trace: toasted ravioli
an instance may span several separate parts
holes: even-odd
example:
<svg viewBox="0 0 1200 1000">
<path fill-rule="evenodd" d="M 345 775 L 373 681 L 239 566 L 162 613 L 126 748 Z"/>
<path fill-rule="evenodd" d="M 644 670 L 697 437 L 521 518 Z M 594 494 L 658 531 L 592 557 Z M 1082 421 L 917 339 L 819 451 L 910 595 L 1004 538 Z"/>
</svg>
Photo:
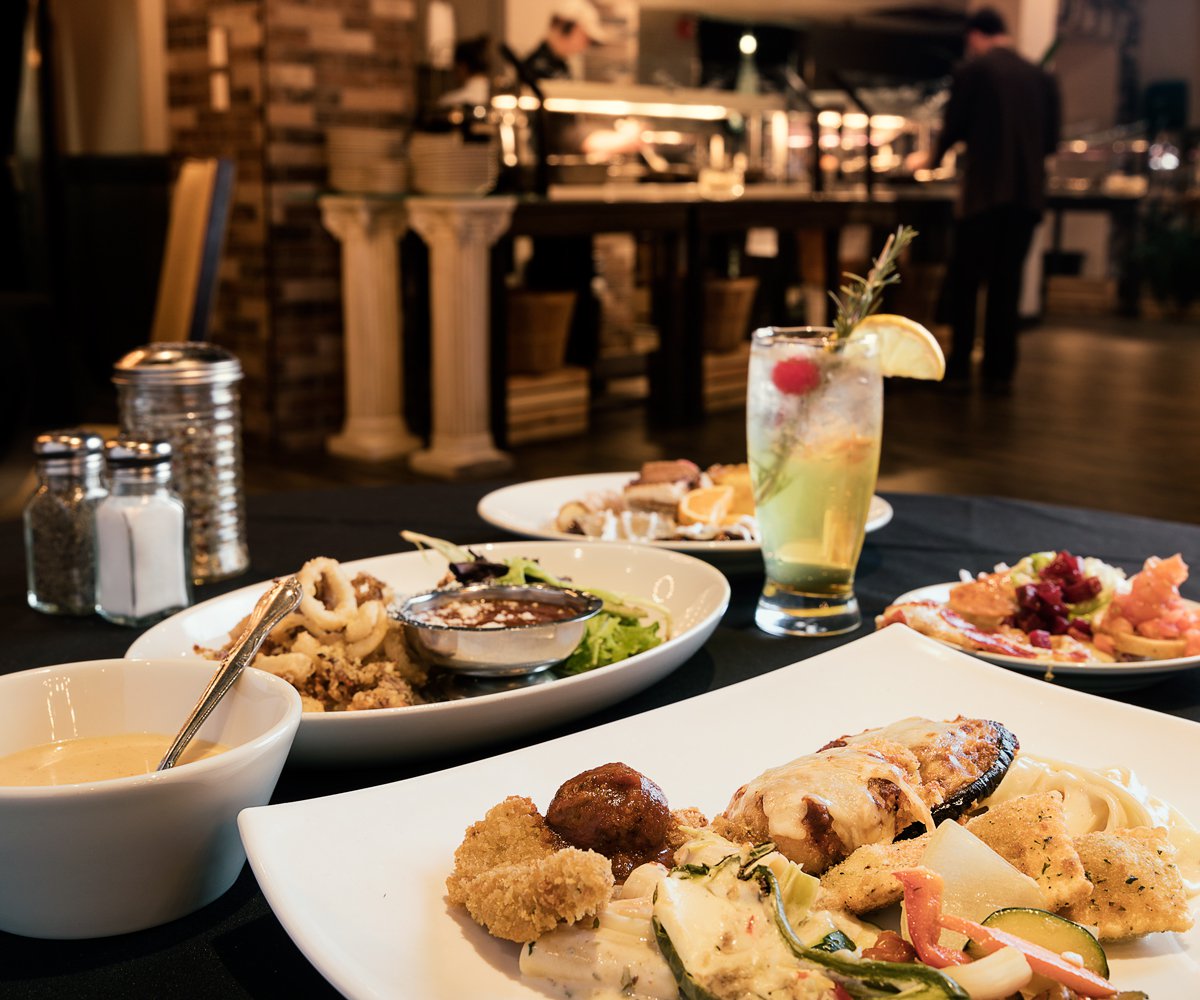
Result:
<svg viewBox="0 0 1200 1000">
<path fill-rule="evenodd" d="M 968 821 L 966 828 L 1019 870 L 1036 881 L 1046 894 L 1048 908 L 1055 910 L 1082 902 L 1092 894 L 1092 888 L 1067 827 L 1061 793 L 1055 790 L 1027 795 L 995 805 L 982 814 Z"/>
<path fill-rule="evenodd" d="M 484 819 L 469 827 L 455 855 L 455 868 L 446 881 L 449 902 L 465 907 L 472 917 L 496 937 L 521 942 L 533 940 L 564 922 L 571 923 L 598 912 L 610 898 L 614 880 L 609 860 L 596 852 L 562 847 L 530 799 L 512 795 L 488 811 Z"/>
<path fill-rule="evenodd" d="M 1175 853 L 1165 829 L 1137 827 L 1112 832 L 1094 832 L 1076 838 L 1075 846 L 1094 891 L 1089 898 L 1066 909 L 1066 915 L 1077 922 L 1097 925 L 1100 940 L 1115 940 L 1161 931 L 1184 932 L 1193 926 L 1182 881 L 1174 860 Z"/>
<path fill-rule="evenodd" d="M 848 911 L 855 914 L 864 914 L 898 902 L 903 898 L 903 885 L 893 876 L 892 872 L 918 865 L 928 840 L 928 834 L 919 837 L 883 845 L 863 845 L 843 861 L 821 875 L 820 906 L 831 909 Z"/>
</svg>

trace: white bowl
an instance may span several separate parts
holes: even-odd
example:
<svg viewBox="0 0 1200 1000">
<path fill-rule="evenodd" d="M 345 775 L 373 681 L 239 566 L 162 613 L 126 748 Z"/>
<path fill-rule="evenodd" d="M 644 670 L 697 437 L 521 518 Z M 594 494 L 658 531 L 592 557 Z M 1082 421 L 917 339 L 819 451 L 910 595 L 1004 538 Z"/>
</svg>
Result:
<svg viewBox="0 0 1200 1000">
<path fill-rule="evenodd" d="M 229 746 L 229 751 L 162 772 L 83 784 L 26 787 L 0 786 L 0 930 L 35 937 L 69 939 L 107 936 L 155 926 L 190 913 L 223 895 L 237 877 L 246 858 L 235 822 L 242 808 L 268 803 L 292 743 L 301 715 L 300 697 L 289 684 L 263 671 L 247 670 L 211 715 L 197 736 Z M 52 666 L 0 677 L 0 757 L 51 741 L 139 732 L 175 735 L 214 673 L 216 663 L 194 661 L 109 659 Z"/>
</svg>

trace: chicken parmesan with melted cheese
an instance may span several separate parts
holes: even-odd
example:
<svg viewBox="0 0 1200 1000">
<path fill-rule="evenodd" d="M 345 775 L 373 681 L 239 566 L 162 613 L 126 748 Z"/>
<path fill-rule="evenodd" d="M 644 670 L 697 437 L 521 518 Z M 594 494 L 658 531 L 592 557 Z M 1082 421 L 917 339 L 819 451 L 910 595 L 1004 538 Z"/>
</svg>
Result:
<svg viewBox="0 0 1200 1000">
<path fill-rule="evenodd" d="M 737 790 L 714 826 L 731 839 L 774 842 L 781 854 L 813 874 L 820 874 L 863 845 L 890 843 L 908 831 L 931 830 L 936 820 L 956 816 L 996 786 L 1011 763 L 1017 747 L 1016 738 L 999 724 L 986 720 L 958 719 L 945 723 L 913 718 L 851 736 L 844 736 L 813 753 L 768 770 Z"/>
</svg>

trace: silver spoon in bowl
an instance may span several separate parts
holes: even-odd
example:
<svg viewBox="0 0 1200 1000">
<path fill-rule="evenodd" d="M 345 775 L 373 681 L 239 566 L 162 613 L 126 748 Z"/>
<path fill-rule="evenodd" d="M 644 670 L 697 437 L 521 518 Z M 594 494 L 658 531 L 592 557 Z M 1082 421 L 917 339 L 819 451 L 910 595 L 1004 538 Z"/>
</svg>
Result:
<svg viewBox="0 0 1200 1000">
<path fill-rule="evenodd" d="M 180 756 L 219 702 L 231 688 L 247 664 L 251 662 L 269 633 L 284 617 L 298 606 L 303 595 L 301 584 L 294 575 L 276 581 L 259 599 L 249 617 L 246 627 L 231 647 L 194 708 L 157 766 L 156 771 L 163 771 L 174 767 Z"/>
</svg>

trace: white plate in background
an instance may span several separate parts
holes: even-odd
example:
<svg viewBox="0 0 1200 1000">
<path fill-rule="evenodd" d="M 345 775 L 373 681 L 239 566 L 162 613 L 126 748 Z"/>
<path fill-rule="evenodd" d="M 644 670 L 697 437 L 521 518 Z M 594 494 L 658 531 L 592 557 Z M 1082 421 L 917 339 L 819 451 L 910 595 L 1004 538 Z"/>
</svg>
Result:
<svg viewBox="0 0 1200 1000">
<path fill-rule="evenodd" d="M 1025 750 L 1096 767 L 1131 767 L 1153 793 L 1171 802 L 1194 821 L 1200 820 L 1200 789 L 1190 763 L 1200 739 L 1197 723 L 1035 681 L 954 651 L 903 626 L 892 627 L 760 677 L 630 718 L 460 767 L 342 795 L 244 810 L 238 822 L 253 870 L 270 905 L 298 947 L 333 985 L 349 998 L 534 1000 L 552 995 L 517 972 L 518 945 L 492 938 L 461 911 L 447 907 L 444 884 L 465 829 L 510 794 L 529 795 L 543 810 L 563 780 L 608 761 L 623 761 L 659 783 L 673 807 L 697 806 L 711 816 L 723 809 L 736 788 L 765 769 L 815 750 L 832 738 L 917 714 L 942 720 L 964 715 L 996 719 L 1015 732 Z M 1200 979 L 1199 927 L 1185 935 L 1155 934 L 1133 943 L 1107 945 L 1113 981 L 1123 989 L 1142 989 L 1156 1000 L 1194 1000 Z M 365 864 L 312 865 L 314 845 L 352 850 Z"/>
<path fill-rule="evenodd" d="M 672 620 L 671 637 L 660 645 L 622 661 L 585 673 L 467 699 L 407 707 L 350 712 L 304 713 L 289 759 L 294 762 L 341 765 L 422 757 L 454 752 L 549 727 L 596 711 L 645 689 L 685 663 L 711 635 L 729 603 L 730 587 L 723 574 L 707 564 L 684 554 L 625 543 L 582 544 L 575 543 L 526 541 L 469 545 L 470 550 L 494 558 L 521 556 L 537 559 L 548 571 L 578 584 L 656 600 L 669 610 Z M 182 611 L 147 630 L 125 653 L 131 658 L 198 657 L 194 647 L 221 648 L 228 640 L 229 630 L 249 612 L 268 584 L 264 582 L 236 590 Z M 433 589 L 446 571 L 447 561 L 437 553 L 412 551 L 343 563 L 350 576 L 363 570 L 391 585 L 397 597 Z"/>
<path fill-rule="evenodd" d="M 595 494 L 618 493 L 637 476 L 636 471 L 574 475 L 529 481 L 500 488 L 485 495 L 477 504 L 477 512 L 483 520 L 506 531 L 534 538 L 580 541 L 593 539 L 560 531 L 555 526 L 556 515 L 563 505 Z M 758 541 L 724 540 L 681 540 L 646 541 L 637 543 L 684 552 L 701 557 L 758 555 L 760 548 Z M 875 494 L 870 502 L 866 532 L 878 530 L 891 521 L 894 513 L 890 503 Z"/>
</svg>

